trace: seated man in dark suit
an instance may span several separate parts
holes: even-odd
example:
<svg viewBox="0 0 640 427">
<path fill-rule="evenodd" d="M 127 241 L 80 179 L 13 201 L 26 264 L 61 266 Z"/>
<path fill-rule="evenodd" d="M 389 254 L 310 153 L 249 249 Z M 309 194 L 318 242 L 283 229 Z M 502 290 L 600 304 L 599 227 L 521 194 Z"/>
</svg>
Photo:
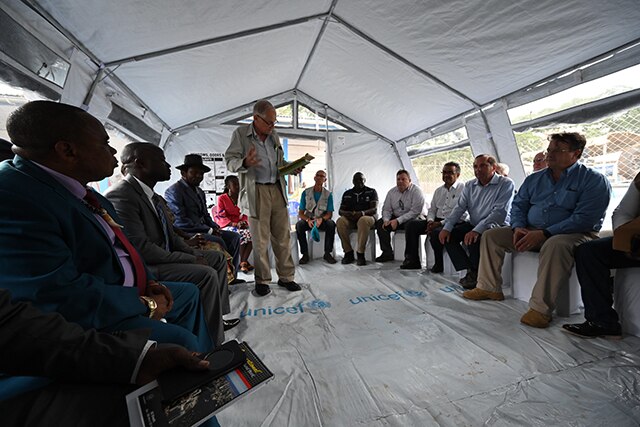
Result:
<svg viewBox="0 0 640 427">
<path fill-rule="evenodd" d="M 4 139 L 0 138 L 0 161 L 11 159 L 15 156 L 14 155 L 11 149 L 12 145 L 11 142 Z"/>
<path fill-rule="evenodd" d="M 210 172 L 210 168 L 203 164 L 202 157 L 196 154 L 187 154 L 183 164 L 175 167 L 181 171 L 182 179 L 170 186 L 165 192 L 165 197 L 175 216 L 174 225 L 183 231 L 191 234 L 200 233 L 207 239 L 221 244 L 226 251 L 230 253 L 233 259 L 236 275 L 239 270 L 240 260 L 240 235 L 235 232 L 221 229 L 213 220 L 207 208 L 204 191 L 199 186 L 203 179 L 205 173 Z M 244 282 L 244 280 L 236 278 L 231 284 Z"/>
<path fill-rule="evenodd" d="M 0 411 L 3 427 L 60 425 L 97 427 L 129 425 L 125 396 L 136 388 L 133 384 L 142 385 L 156 378 L 160 373 L 177 366 L 193 370 L 205 370 L 210 363 L 200 359 L 182 347 L 174 346 L 156 348 L 153 341 L 148 341 L 149 330 L 139 330 L 110 334 L 97 332 L 92 329 L 85 332 L 80 326 L 68 322 L 57 313 L 43 313 L 26 302 L 12 303 L 9 291 L 0 290 L 0 395 Z M 215 419 L 211 419 L 208 426 L 219 426 Z"/>
<path fill-rule="evenodd" d="M 163 150 L 153 144 L 137 142 L 124 147 L 121 157 L 121 161 L 128 174 L 123 180 L 109 189 L 105 196 L 112 202 L 123 223 L 128 236 L 139 251 L 150 270 L 159 280 L 182 281 L 194 283 L 200 290 L 202 303 L 207 321 L 207 325 L 216 345 L 224 342 L 223 324 L 227 329 L 234 326 L 240 321 L 236 319 L 224 322 L 221 316 L 230 312 L 226 258 L 221 252 L 195 250 L 186 244 L 183 238 L 177 235 L 168 219 L 168 207 L 164 199 L 153 190 L 157 182 L 169 180 L 171 172 L 170 165 L 166 162 Z"/>
<path fill-rule="evenodd" d="M 213 345 L 204 320 L 198 289 L 190 283 L 157 283 L 149 274 L 139 254 L 126 237 L 118 223 L 119 219 L 110 202 L 86 186 L 90 182 L 99 181 L 112 174 L 117 162 L 106 131 L 98 120 L 80 108 L 48 101 L 35 101 L 26 104 L 14 111 L 7 121 L 7 129 L 13 143 L 16 156 L 13 161 L 0 163 L 0 287 L 10 290 L 14 299 L 32 301 L 35 306 L 45 311 L 55 311 L 86 329 L 94 328 L 105 332 L 143 328 L 151 328 L 151 338 L 160 342 L 178 344 L 195 351 L 209 351 Z"/>
</svg>

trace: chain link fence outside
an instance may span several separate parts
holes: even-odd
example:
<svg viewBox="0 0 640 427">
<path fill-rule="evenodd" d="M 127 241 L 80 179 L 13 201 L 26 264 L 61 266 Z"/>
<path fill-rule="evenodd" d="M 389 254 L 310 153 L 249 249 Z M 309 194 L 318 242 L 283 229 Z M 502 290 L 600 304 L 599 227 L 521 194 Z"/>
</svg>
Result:
<svg viewBox="0 0 640 427">
<path fill-rule="evenodd" d="M 610 181 L 612 185 L 628 184 L 640 170 L 640 105 L 627 111 L 615 114 L 591 123 L 577 124 L 557 125 L 532 129 L 525 132 L 515 132 L 515 137 L 525 171 L 528 173 L 532 171 L 533 158 L 535 154 L 546 149 L 548 145 L 547 136 L 553 133 L 564 132 L 578 132 L 585 135 L 587 139 L 587 144 L 581 159 L 585 164 L 603 173 Z"/>
<path fill-rule="evenodd" d="M 470 147 L 468 146 L 463 148 L 424 156 L 412 159 L 412 165 L 416 173 L 419 180 L 421 189 L 425 195 L 426 200 L 430 200 L 436 188 L 443 185 L 441 172 L 444 164 L 451 161 L 459 163 L 461 168 L 461 174 L 459 179 L 465 182 L 470 179 L 474 178 L 473 167 L 474 157 Z"/>
</svg>

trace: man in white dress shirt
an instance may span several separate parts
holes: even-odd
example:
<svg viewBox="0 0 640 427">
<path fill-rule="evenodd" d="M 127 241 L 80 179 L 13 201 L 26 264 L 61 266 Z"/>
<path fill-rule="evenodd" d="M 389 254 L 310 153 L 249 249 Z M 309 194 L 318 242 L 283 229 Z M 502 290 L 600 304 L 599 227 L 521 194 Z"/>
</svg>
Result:
<svg viewBox="0 0 640 427">
<path fill-rule="evenodd" d="M 440 242 L 438 236 L 444 220 L 451 212 L 456 205 L 458 199 L 464 188 L 464 182 L 458 180 L 460 173 L 460 165 L 455 162 L 448 162 L 443 166 L 442 175 L 443 185 L 435 190 L 428 212 L 426 220 L 418 219 L 409 221 L 406 226 L 406 238 L 405 259 L 400 268 L 405 269 L 421 269 L 421 262 L 419 258 L 419 249 L 420 235 L 427 234 L 435 256 L 435 262 L 430 271 L 434 273 L 443 273 L 443 246 Z M 460 220 L 464 221 L 468 218 L 465 212 Z"/>
</svg>

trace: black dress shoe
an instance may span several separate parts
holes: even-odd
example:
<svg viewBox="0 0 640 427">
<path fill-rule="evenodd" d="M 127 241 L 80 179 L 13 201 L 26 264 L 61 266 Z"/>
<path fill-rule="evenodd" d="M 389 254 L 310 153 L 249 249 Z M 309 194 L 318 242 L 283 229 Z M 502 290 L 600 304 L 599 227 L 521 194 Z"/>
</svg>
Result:
<svg viewBox="0 0 640 427">
<path fill-rule="evenodd" d="M 231 329 L 238 325 L 240 323 L 240 319 L 236 318 L 232 318 L 234 319 L 229 319 L 227 320 L 223 319 L 223 327 L 224 331 L 230 330 Z"/>
<path fill-rule="evenodd" d="M 354 262 L 355 260 L 353 251 L 350 251 L 345 253 L 343 259 L 341 260 L 341 264 L 349 264 Z"/>
<path fill-rule="evenodd" d="M 434 274 L 442 273 L 443 271 L 443 266 L 441 265 L 435 264 L 430 270 L 431 273 L 436 273 Z"/>
<path fill-rule="evenodd" d="M 228 284 L 231 285 L 235 285 L 243 283 L 246 283 L 246 280 L 237 278 Z"/>
<path fill-rule="evenodd" d="M 376 262 L 383 262 L 392 261 L 394 260 L 394 256 L 393 252 L 386 252 L 388 253 L 383 252 L 381 255 L 376 258 L 375 259 Z"/>
<path fill-rule="evenodd" d="M 323 258 L 326 262 L 330 264 L 334 264 L 337 262 L 334 257 L 333 257 L 331 253 L 325 253 L 325 254 L 323 257 Z"/>
<path fill-rule="evenodd" d="M 421 269 L 421 264 L 418 262 L 409 261 L 405 261 L 400 267 L 402 269 Z"/>
<path fill-rule="evenodd" d="M 603 327 L 589 321 L 586 321 L 581 324 L 565 324 L 561 327 L 567 332 L 584 338 L 592 338 L 603 337 L 609 339 L 621 339 L 622 337 L 621 327 L 619 323 L 614 327 Z"/>
<path fill-rule="evenodd" d="M 255 287 L 255 291 L 258 296 L 264 296 L 270 293 L 271 291 L 269 285 L 265 284 L 256 283 Z"/>
<path fill-rule="evenodd" d="M 299 264 L 303 265 L 308 263 L 310 259 L 309 258 L 308 254 L 303 254 L 299 261 Z"/>
<path fill-rule="evenodd" d="M 288 290 L 292 292 L 301 290 L 301 287 L 294 281 L 286 282 L 282 280 L 278 280 L 278 285 L 284 287 Z"/>
<path fill-rule="evenodd" d="M 363 266 L 367 264 L 364 254 L 365 253 L 357 253 L 357 257 L 356 264 L 359 266 Z"/>
</svg>

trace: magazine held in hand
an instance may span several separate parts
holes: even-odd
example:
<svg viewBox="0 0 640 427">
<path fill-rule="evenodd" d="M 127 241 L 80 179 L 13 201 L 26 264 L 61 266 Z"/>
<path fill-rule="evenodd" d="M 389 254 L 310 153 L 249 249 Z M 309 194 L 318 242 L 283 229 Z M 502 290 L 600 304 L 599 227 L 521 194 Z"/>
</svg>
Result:
<svg viewBox="0 0 640 427">
<path fill-rule="evenodd" d="M 203 372 L 193 372 L 178 368 L 164 373 L 156 380 L 130 393 L 126 398 L 131 427 L 190 427 L 199 425 L 240 397 L 244 396 L 269 380 L 273 378 L 273 374 L 256 355 L 246 342 L 229 341 L 204 357 L 210 362 L 210 370 Z"/>
</svg>

